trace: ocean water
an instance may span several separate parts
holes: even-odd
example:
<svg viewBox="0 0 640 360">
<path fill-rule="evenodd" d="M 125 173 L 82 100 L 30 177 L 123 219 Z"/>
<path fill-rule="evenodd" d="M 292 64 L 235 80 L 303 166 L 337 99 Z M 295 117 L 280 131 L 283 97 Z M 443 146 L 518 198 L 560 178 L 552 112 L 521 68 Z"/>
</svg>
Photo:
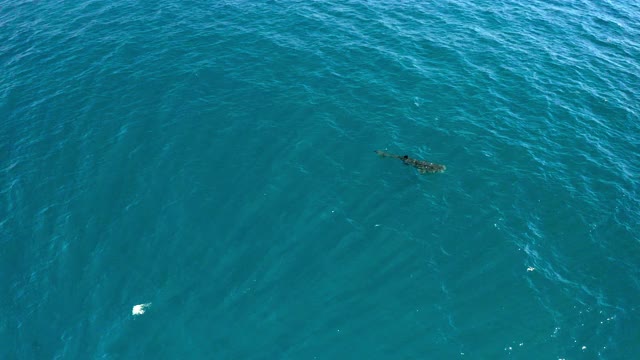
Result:
<svg viewBox="0 0 640 360">
<path fill-rule="evenodd" d="M 640 5 L 634 1 L 556 0 L 348 1 L 46 1 L 0 0 L 0 359 L 640 359 Z M 447 165 L 446 173 L 424 175 L 394 159 L 377 157 L 377 149 Z M 151 303 L 143 315 L 132 315 L 133 305 Z"/>
</svg>

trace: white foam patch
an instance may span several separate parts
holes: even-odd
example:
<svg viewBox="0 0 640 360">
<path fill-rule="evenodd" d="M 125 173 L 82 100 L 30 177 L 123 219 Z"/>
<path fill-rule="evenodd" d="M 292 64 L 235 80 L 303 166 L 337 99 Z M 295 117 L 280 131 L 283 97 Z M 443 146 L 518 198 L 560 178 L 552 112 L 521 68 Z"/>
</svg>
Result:
<svg viewBox="0 0 640 360">
<path fill-rule="evenodd" d="M 133 306 L 132 311 L 132 315 L 136 316 L 144 314 L 146 311 L 151 305 L 151 303 L 143 303 L 145 304 L 140 304 Z"/>
</svg>

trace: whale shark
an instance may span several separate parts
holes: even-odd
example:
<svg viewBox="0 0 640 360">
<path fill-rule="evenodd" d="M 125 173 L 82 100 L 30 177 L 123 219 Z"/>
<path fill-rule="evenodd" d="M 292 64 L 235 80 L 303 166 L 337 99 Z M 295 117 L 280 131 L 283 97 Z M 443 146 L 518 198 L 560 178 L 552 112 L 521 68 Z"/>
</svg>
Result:
<svg viewBox="0 0 640 360">
<path fill-rule="evenodd" d="M 412 158 L 407 155 L 399 155 L 388 153 L 384 151 L 380 150 L 375 150 L 375 153 L 382 157 L 389 157 L 398 159 L 402 161 L 405 165 L 409 165 L 417 169 L 421 174 L 430 173 L 440 173 L 446 171 L 446 166 Z"/>
</svg>

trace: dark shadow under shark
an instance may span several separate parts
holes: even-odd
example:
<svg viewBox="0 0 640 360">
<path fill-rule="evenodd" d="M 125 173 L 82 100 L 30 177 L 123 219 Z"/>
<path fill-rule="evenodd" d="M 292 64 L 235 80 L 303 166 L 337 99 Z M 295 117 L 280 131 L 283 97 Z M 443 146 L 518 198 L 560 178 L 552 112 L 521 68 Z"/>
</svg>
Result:
<svg viewBox="0 0 640 360">
<path fill-rule="evenodd" d="M 411 158 L 407 155 L 397 155 L 385 152 L 380 150 L 376 150 L 375 153 L 382 157 L 389 157 L 399 159 L 406 165 L 412 166 L 418 170 L 421 174 L 430 173 L 440 173 L 446 171 L 446 166 L 425 161 Z"/>
</svg>

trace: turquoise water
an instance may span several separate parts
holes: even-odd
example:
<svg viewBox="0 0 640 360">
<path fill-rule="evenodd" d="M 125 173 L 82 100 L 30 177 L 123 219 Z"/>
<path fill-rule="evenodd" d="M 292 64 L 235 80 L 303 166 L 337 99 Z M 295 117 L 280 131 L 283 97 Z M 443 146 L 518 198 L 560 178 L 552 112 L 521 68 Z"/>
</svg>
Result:
<svg viewBox="0 0 640 360">
<path fill-rule="evenodd" d="M 640 351 L 640 6 L 632 1 L 308 1 L 110 1 L 0 1 L 0 359 L 639 359 Z M 376 157 L 376 148 L 446 165 L 446 173 L 424 175 L 394 159 Z M 132 316 L 133 305 L 151 303 L 144 315 Z"/>
</svg>

